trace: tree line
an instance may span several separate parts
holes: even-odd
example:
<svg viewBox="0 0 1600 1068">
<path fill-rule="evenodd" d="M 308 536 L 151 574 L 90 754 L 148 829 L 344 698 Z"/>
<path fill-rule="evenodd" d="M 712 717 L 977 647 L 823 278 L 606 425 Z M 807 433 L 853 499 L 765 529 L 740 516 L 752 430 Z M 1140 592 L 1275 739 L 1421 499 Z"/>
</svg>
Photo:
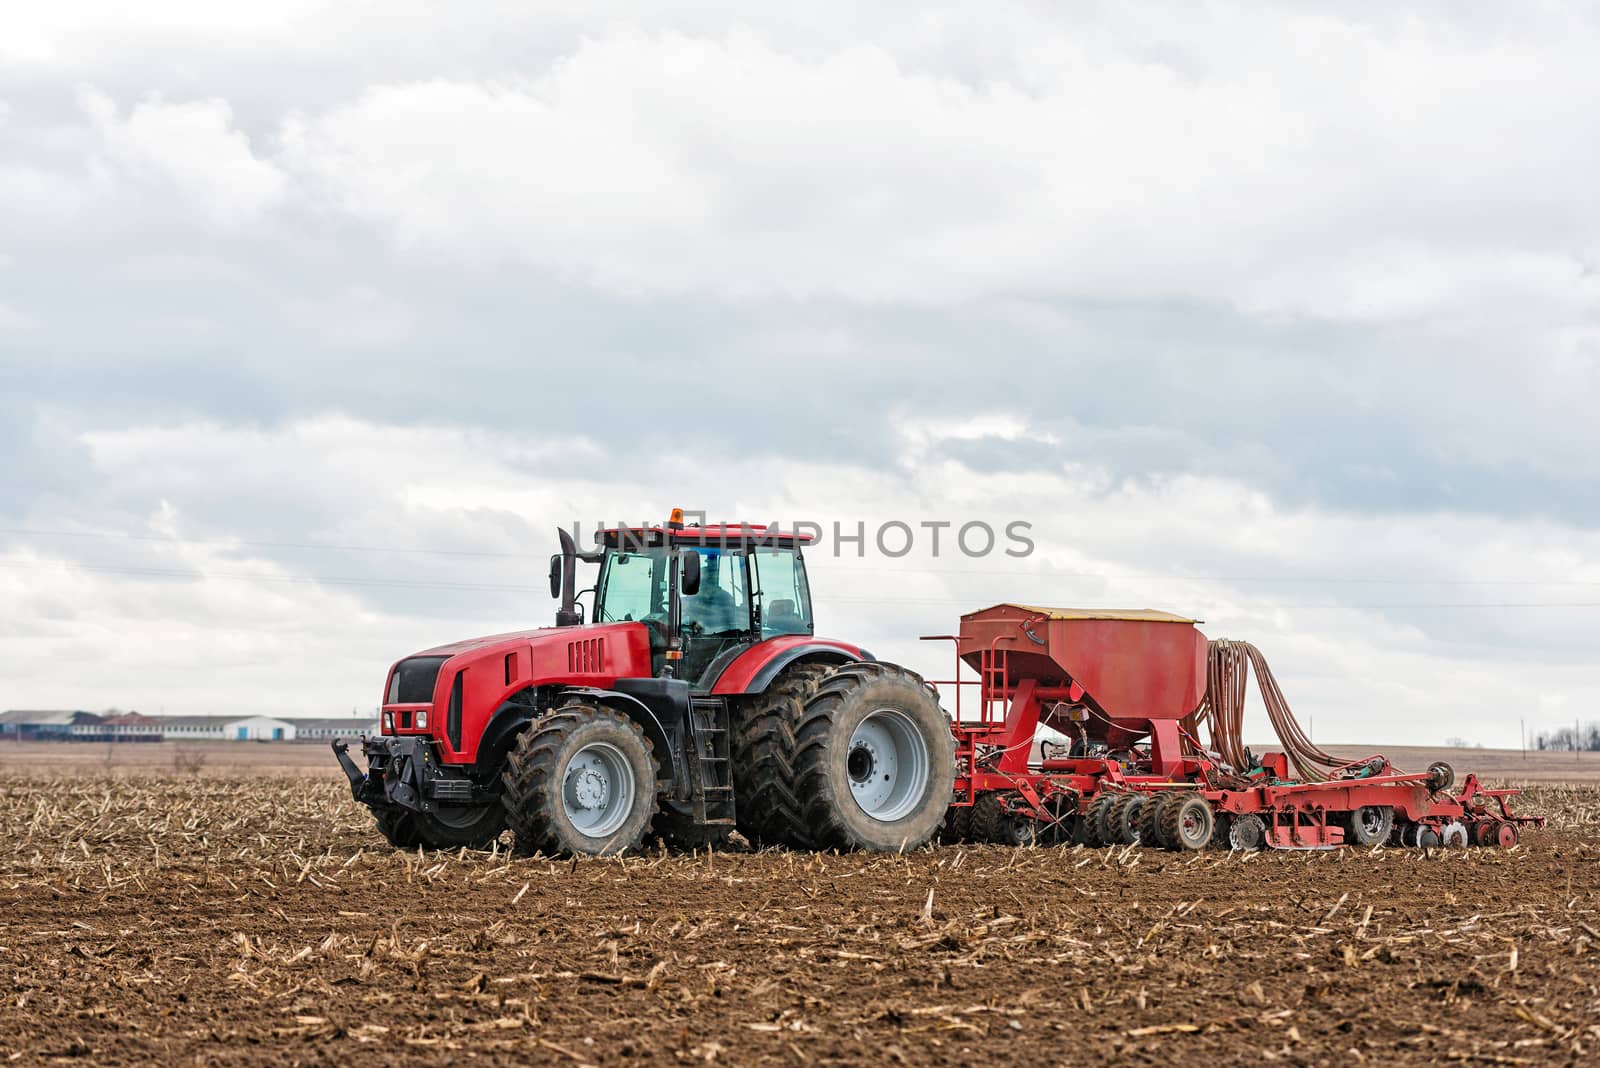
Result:
<svg viewBox="0 0 1600 1068">
<path fill-rule="evenodd" d="M 1580 727 L 1576 725 L 1536 734 L 1533 740 L 1534 748 L 1538 750 L 1563 751 L 1600 751 L 1600 723 L 1591 723 Z"/>
</svg>

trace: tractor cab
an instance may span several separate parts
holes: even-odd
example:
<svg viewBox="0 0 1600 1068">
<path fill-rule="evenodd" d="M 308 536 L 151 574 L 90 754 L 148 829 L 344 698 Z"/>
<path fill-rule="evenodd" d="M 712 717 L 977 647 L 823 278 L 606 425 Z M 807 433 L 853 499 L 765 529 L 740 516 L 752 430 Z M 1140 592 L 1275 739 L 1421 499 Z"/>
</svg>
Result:
<svg viewBox="0 0 1600 1068">
<path fill-rule="evenodd" d="M 811 536 L 755 525 L 683 526 L 677 513 L 671 523 L 656 527 L 617 527 L 596 533 L 597 552 L 571 555 L 600 565 L 594 592 L 592 623 L 642 622 L 648 627 L 653 673 L 681 678 L 697 689 L 707 689 L 723 667 L 754 643 L 785 635 L 812 635 L 814 624 L 801 547 Z M 552 560 L 552 586 L 572 572 L 567 552 Z M 559 622 L 577 623 L 583 618 L 562 592 L 563 601 Z"/>
</svg>

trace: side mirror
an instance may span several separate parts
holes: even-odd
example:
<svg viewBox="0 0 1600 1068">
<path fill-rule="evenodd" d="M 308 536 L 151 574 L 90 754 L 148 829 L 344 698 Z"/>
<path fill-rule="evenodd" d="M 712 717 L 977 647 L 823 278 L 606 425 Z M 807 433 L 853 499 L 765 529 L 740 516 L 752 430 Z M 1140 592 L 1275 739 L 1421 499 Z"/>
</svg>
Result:
<svg viewBox="0 0 1600 1068">
<path fill-rule="evenodd" d="M 560 598 L 562 594 L 562 575 L 563 558 L 561 554 L 553 554 L 550 559 L 549 576 L 550 590 L 552 598 Z"/>
<path fill-rule="evenodd" d="M 701 580 L 701 557 L 698 552 L 691 550 L 682 553 L 680 557 L 681 563 L 680 568 L 679 589 L 681 596 L 693 596 L 697 594 L 700 588 Z"/>
</svg>

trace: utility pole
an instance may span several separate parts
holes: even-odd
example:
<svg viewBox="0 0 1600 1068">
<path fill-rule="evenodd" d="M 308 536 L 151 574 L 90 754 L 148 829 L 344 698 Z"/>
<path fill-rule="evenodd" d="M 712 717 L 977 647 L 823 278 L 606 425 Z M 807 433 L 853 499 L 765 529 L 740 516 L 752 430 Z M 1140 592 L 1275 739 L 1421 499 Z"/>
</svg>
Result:
<svg viewBox="0 0 1600 1068">
<path fill-rule="evenodd" d="M 1528 750 L 1525 717 L 1519 720 L 1521 736 L 1522 759 L 1526 763 Z"/>
</svg>

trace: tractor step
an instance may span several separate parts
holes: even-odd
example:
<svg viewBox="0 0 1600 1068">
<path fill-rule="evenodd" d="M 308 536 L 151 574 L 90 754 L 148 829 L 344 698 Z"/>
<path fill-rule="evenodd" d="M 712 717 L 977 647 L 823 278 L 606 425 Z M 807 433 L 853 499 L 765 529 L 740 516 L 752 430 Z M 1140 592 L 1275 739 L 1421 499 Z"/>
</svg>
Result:
<svg viewBox="0 0 1600 1068">
<path fill-rule="evenodd" d="M 693 813 L 696 824 L 710 826 L 733 826 L 735 822 L 735 800 L 732 780 L 729 729 L 729 709 L 725 700 L 717 697 L 700 696 L 691 698 L 690 711 L 691 747 L 694 755 L 690 771 L 694 780 Z"/>
</svg>

